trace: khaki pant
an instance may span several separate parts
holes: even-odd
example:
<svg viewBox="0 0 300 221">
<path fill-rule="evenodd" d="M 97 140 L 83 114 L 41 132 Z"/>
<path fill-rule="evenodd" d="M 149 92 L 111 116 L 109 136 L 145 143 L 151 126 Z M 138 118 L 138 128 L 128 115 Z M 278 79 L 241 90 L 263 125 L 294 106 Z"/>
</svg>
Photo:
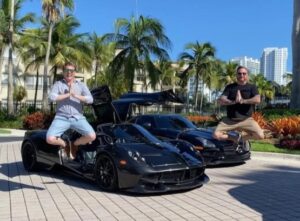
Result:
<svg viewBox="0 0 300 221">
<path fill-rule="evenodd" d="M 215 134 L 217 132 L 221 132 L 226 133 L 230 131 L 238 131 L 242 133 L 242 136 L 244 140 L 253 139 L 263 139 L 264 135 L 263 131 L 256 121 L 251 117 L 247 118 L 247 119 L 240 121 L 233 120 L 228 118 L 224 118 L 218 125 L 215 130 Z"/>
</svg>

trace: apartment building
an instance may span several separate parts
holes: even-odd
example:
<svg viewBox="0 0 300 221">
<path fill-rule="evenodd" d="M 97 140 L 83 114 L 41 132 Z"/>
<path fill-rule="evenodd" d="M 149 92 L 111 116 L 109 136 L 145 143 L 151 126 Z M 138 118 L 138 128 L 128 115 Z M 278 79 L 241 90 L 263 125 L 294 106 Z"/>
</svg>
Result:
<svg viewBox="0 0 300 221">
<path fill-rule="evenodd" d="M 280 85 L 284 85 L 287 83 L 287 79 L 285 77 L 287 70 L 288 49 L 286 48 L 277 48 L 273 47 L 275 48 L 266 48 L 264 49 L 260 60 L 261 60 L 261 65 L 260 72 L 264 75 L 267 80 L 276 82 Z"/>
<path fill-rule="evenodd" d="M 257 59 L 252 58 L 250 57 L 245 56 L 241 57 L 237 57 L 230 60 L 230 62 L 234 63 L 238 63 L 237 64 L 248 68 L 251 74 L 255 74 L 255 75 L 260 73 L 260 61 Z"/>
</svg>

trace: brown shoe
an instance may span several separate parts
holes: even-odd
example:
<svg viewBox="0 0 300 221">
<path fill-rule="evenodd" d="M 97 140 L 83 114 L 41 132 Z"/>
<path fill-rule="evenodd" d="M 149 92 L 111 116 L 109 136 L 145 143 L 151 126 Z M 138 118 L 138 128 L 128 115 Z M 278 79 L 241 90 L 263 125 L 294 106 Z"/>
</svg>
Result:
<svg viewBox="0 0 300 221">
<path fill-rule="evenodd" d="M 78 150 L 78 146 L 77 146 L 72 142 L 71 141 L 70 150 L 70 157 L 73 161 L 76 157 L 76 155 Z"/>
<path fill-rule="evenodd" d="M 70 158 L 70 144 L 71 142 L 70 141 L 66 141 L 66 145 L 64 149 L 66 153 L 68 158 Z"/>
<path fill-rule="evenodd" d="M 70 142 L 69 141 L 65 141 L 64 139 L 65 145 L 66 146 L 60 146 L 60 149 L 64 150 L 68 158 L 69 156 L 70 158 Z"/>
</svg>

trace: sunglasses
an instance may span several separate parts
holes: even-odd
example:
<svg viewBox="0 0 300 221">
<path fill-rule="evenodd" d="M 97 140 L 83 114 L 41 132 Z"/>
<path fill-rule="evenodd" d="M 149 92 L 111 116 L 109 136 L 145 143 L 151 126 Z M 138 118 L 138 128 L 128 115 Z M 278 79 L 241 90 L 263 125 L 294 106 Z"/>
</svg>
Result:
<svg viewBox="0 0 300 221">
<path fill-rule="evenodd" d="M 75 72 L 75 69 L 64 69 L 65 74 L 66 73 L 70 73 L 68 72 L 72 73 Z"/>
<path fill-rule="evenodd" d="M 245 72 L 239 72 L 236 74 L 241 75 L 247 75 L 247 73 Z"/>
</svg>

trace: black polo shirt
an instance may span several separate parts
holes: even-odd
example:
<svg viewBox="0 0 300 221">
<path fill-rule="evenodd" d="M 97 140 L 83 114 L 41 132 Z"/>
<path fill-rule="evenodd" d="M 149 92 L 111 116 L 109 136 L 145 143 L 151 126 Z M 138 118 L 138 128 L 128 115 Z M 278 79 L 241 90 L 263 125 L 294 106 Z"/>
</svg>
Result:
<svg viewBox="0 0 300 221">
<path fill-rule="evenodd" d="M 257 95 L 259 95 L 257 87 L 255 85 L 247 83 L 244 85 L 240 85 L 236 83 L 233 83 L 226 86 L 222 94 L 222 95 L 227 97 L 230 100 L 235 101 L 236 95 L 237 95 L 237 91 L 240 90 L 242 98 L 244 99 L 248 99 L 253 97 Z M 254 110 L 255 105 L 251 104 L 235 104 L 233 105 L 228 105 L 227 108 L 227 117 L 233 119 L 242 120 L 247 118 L 251 116 Z"/>
</svg>

